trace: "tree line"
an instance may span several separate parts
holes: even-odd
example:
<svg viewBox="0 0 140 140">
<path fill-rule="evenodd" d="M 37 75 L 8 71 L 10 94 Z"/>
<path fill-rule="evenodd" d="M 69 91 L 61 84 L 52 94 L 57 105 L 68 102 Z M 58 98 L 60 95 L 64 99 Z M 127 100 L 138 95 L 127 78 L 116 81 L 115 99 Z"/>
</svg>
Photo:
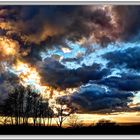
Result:
<svg viewBox="0 0 140 140">
<path fill-rule="evenodd" d="M 43 99 L 41 95 L 36 92 L 30 87 L 29 86 L 27 87 L 26 88 L 21 85 L 18 85 L 13 91 L 9 93 L 8 97 L 0 107 L 1 107 L 0 111 L 1 115 L 5 120 L 5 125 L 9 120 L 11 125 L 27 125 L 30 123 L 30 119 L 32 119 L 32 125 L 36 126 L 41 125 L 47 126 L 51 126 L 53 117 L 55 119 L 56 123 L 59 127 L 62 127 L 63 122 L 65 121 L 67 117 L 73 113 L 74 113 L 75 109 L 70 106 L 66 108 L 64 107 L 66 106 L 64 101 L 62 100 L 60 101 L 59 99 L 59 106 L 55 107 L 56 111 L 55 113 L 51 107 L 49 107 L 48 100 L 49 99 Z M 67 109 L 67 113 L 66 111 Z"/>
</svg>

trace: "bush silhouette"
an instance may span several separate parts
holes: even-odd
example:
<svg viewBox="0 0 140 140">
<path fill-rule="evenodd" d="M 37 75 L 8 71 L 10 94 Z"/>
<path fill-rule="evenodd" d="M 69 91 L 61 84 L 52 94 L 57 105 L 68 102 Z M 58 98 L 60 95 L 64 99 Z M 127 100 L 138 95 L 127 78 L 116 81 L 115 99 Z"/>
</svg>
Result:
<svg viewBox="0 0 140 140">
<path fill-rule="evenodd" d="M 115 126 L 116 124 L 117 123 L 110 120 L 102 119 L 100 120 L 96 123 L 96 126 Z"/>
</svg>

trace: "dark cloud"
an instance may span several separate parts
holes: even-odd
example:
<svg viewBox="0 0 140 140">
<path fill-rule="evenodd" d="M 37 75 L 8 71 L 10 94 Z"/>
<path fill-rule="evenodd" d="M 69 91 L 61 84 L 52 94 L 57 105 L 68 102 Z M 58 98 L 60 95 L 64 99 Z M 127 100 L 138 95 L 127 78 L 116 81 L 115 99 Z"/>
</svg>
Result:
<svg viewBox="0 0 140 140">
<path fill-rule="evenodd" d="M 90 26 L 88 26 L 88 23 L 93 23 L 102 27 L 103 28 L 110 27 L 110 18 L 111 17 L 107 16 L 106 12 L 100 9 L 97 9 L 93 11 L 91 10 L 86 10 L 92 8 L 89 6 L 69 6 L 65 5 L 67 6 L 13 6 L 5 7 L 5 11 L 6 11 L 3 18 L 6 20 L 16 24 L 18 26 L 14 28 L 12 28 L 13 32 L 17 32 L 17 30 L 20 31 L 20 34 L 27 35 L 36 35 L 44 32 L 48 30 L 50 26 L 53 33 L 53 28 L 61 29 L 63 31 L 58 33 L 59 35 L 62 33 L 63 36 L 58 37 L 60 38 L 58 39 L 64 38 L 68 38 L 72 40 L 77 40 L 81 38 L 82 37 L 86 37 L 90 35 L 91 31 L 90 29 L 94 30 L 96 28 L 94 27 L 90 28 Z M 47 39 L 47 35 L 46 33 L 46 38 L 42 39 L 40 35 L 40 41 L 39 42 L 43 41 Z M 12 15 L 13 15 L 17 18 L 8 18 Z M 53 38 L 53 34 L 49 33 L 48 36 L 52 36 Z M 15 28 L 17 28 L 20 27 L 22 28 L 16 30 Z M 37 39 L 33 41 L 36 42 L 39 38 L 36 38 Z M 2 12 L 3 8 L 1 8 Z M 45 31 L 42 30 L 45 29 Z M 28 37 L 31 39 L 29 36 Z"/>
<path fill-rule="evenodd" d="M 138 35 L 139 31 L 139 26 L 140 20 L 139 15 L 139 6 L 114 6 L 108 5 L 105 9 L 101 6 L 95 5 L 88 6 L 88 5 L 84 6 L 64 5 L 66 6 L 60 5 L 59 6 L 53 5 L 35 6 L 0 6 L 0 17 L 1 23 L 0 27 L 1 31 L 0 34 L 1 34 L 19 42 L 20 46 L 20 52 L 24 53 L 24 51 L 28 52 L 26 56 L 22 55 L 23 59 L 31 62 L 29 63 L 33 63 L 36 61 L 40 60 L 40 52 L 48 49 L 53 46 L 62 46 L 69 47 L 65 42 L 67 40 L 75 42 L 75 41 L 79 41 L 84 38 L 88 41 L 89 37 L 93 39 L 89 43 L 83 43 L 91 45 L 94 42 L 101 44 L 101 46 L 105 46 L 109 43 L 118 40 L 123 40 L 127 41 L 131 40 Z"/>
<path fill-rule="evenodd" d="M 130 72 L 128 76 L 128 73 L 126 76 L 125 74 L 120 77 L 115 76 L 113 77 L 114 76 L 107 78 L 105 78 L 101 80 L 98 82 L 97 83 L 101 85 L 102 85 L 102 84 L 112 88 L 115 88 L 120 90 L 129 91 L 140 91 L 140 75 L 132 75 Z"/>
<path fill-rule="evenodd" d="M 139 46 L 137 47 L 137 46 L 135 47 L 122 50 L 115 50 L 115 51 L 104 54 L 103 57 L 104 58 L 108 60 L 109 60 L 108 67 L 113 67 L 120 68 L 118 67 L 123 66 L 130 69 L 136 70 L 140 70 L 140 54 L 139 56 L 140 52 L 140 48 Z"/>
<path fill-rule="evenodd" d="M 110 42 L 112 36 L 106 35 L 111 32 L 113 27 L 111 23 L 111 19 L 105 10 L 103 10 L 97 6 L 67 6 L 69 5 L 61 6 L 63 5 L 55 6 L 56 5 L 51 6 L 46 6 L 0 6 L 1 21 L 2 20 L 0 28 L 1 28 L 1 34 L 2 34 L 19 42 L 21 49 L 21 51 L 25 51 L 26 49 L 30 50 L 28 55 L 31 59 L 39 56 L 39 52 L 48 49 L 53 46 L 64 46 L 68 47 L 65 41 L 67 40 L 75 42 L 80 40 L 84 38 L 89 38 L 94 32 L 94 37 L 93 42 L 97 42 L 101 44 L 107 44 L 104 42 Z M 107 34 L 102 35 L 101 31 Z"/>
<path fill-rule="evenodd" d="M 119 35 L 121 40 L 126 41 L 133 41 L 136 37 L 138 42 L 138 39 L 139 41 L 140 36 L 138 35 L 140 31 L 140 7 L 135 5 L 136 6 L 132 5 L 130 7 L 130 5 L 128 6 L 115 6 L 113 7 L 113 11 L 114 11 L 116 15 L 115 17 L 120 29 L 120 35 Z"/>
<path fill-rule="evenodd" d="M 96 80 L 100 79 L 109 73 L 110 72 L 105 69 L 101 69 L 101 66 L 98 64 L 94 64 L 91 66 L 82 66 L 81 68 L 73 69 L 72 70 L 67 68 L 63 65 L 61 64 L 57 61 L 51 58 L 46 58 L 42 64 L 38 67 L 38 69 L 43 79 L 43 81 L 51 86 L 52 86 L 64 89 L 67 88 L 76 87 L 88 82 L 91 80 Z"/>
<path fill-rule="evenodd" d="M 106 113 L 104 112 L 109 113 L 114 112 L 119 110 L 124 111 L 128 110 L 129 109 L 128 104 L 129 103 L 132 101 L 133 94 L 130 92 L 120 91 L 112 88 L 108 89 L 99 85 L 94 84 L 90 85 L 92 84 L 88 85 L 87 85 L 80 88 L 79 91 L 76 92 L 71 95 L 67 96 L 59 97 L 66 100 L 70 100 L 70 101 L 74 106 L 78 108 L 79 112 L 83 113 L 84 112 L 89 113 L 91 112 Z"/>
<path fill-rule="evenodd" d="M 84 38 L 88 39 L 92 36 L 94 36 L 91 43 L 96 42 L 104 46 L 109 43 L 118 40 L 132 40 L 133 37 L 138 35 L 139 31 L 139 26 L 140 20 L 139 16 L 140 10 L 139 6 L 114 6 L 108 5 L 105 9 L 101 6 L 95 5 L 88 6 L 88 5 L 84 6 L 68 5 L 62 6 L 64 5 L 55 6 L 57 5 L 27 6 L 15 6 L 0 6 L 0 14 L 1 26 L 2 34 L 4 34 L 10 38 L 17 40 L 23 44 L 28 48 L 33 47 L 34 50 L 38 52 L 39 51 L 44 50 L 45 46 L 49 49 L 49 46 L 58 45 L 68 45 L 64 42 L 67 40 L 74 41 L 74 42 Z M 30 56 L 34 55 L 36 53 L 32 53 Z M 114 20 L 114 22 L 111 21 Z"/>
</svg>

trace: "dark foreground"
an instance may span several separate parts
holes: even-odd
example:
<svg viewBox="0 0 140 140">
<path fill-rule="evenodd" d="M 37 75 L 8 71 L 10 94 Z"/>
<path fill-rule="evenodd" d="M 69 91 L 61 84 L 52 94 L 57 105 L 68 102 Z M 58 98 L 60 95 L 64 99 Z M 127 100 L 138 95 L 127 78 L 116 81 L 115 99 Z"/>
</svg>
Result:
<svg viewBox="0 0 140 140">
<path fill-rule="evenodd" d="M 0 126 L 0 132 L 1 136 L 3 134 L 11 135 L 12 134 L 27 134 L 25 135 L 31 134 L 36 135 L 40 134 L 45 135 L 60 135 L 58 134 L 70 135 L 68 134 L 74 135 L 78 134 L 83 135 L 88 135 L 86 134 L 93 135 L 100 134 L 105 135 L 109 134 L 112 135 L 126 134 L 130 135 L 135 134 L 140 134 L 140 125 L 135 125 L 137 126 L 100 126 L 86 127 L 78 128 L 72 129 L 74 128 L 63 128 L 51 127 L 35 126 Z"/>
</svg>

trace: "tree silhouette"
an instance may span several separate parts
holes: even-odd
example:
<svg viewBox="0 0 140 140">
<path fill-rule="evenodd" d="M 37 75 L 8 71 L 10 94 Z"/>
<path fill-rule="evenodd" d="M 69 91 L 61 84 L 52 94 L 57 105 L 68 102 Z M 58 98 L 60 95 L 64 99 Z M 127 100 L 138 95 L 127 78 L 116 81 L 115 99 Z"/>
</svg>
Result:
<svg viewBox="0 0 140 140">
<path fill-rule="evenodd" d="M 58 101 L 56 101 L 60 104 L 57 104 L 56 109 L 56 113 L 55 114 L 56 118 L 56 122 L 59 128 L 63 128 L 62 127 L 63 122 L 67 119 L 68 115 L 69 116 L 76 111 L 76 108 L 72 107 L 72 105 L 67 101 L 62 99 L 58 99 Z"/>
<path fill-rule="evenodd" d="M 67 120 L 69 126 L 73 128 L 82 127 L 82 122 L 79 117 L 79 116 L 75 114 L 71 114 Z"/>
<path fill-rule="evenodd" d="M 24 87 L 20 85 L 21 86 L 19 86 L 16 88 L 15 89 L 12 93 L 9 93 L 9 95 L 7 99 L 6 99 L 4 104 L 3 107 L 3 112 L 5 116 L 10 116 L 11 118 L 11 122 L 13 125 L 14 121 L 16 125 L 20 124 L 21 118 L 23 111 L 23 97 L 25 92 L 25 88 Z"/>
<path fill-rule="evenodd" d="M 18 85 L 13 92 L 9 93 L 9 95 L 7 99 L 5 101 L 2 108 L 2 114 L 5 116 L 10 116 L 11 120 L 11 124 L 15 124 L 14 123 L 17 125 L 21 124 L 28 125 L 29 123 L 28 121 L 30 117 L 33 119 L 33 125 L 36 126 L 37 124 L 40 125 L 42 124 L 42 120 L 44 120 L 46 119 L 44 118 L 49 116 L 49 118 L 53 116 L 53 112 L 49 106 L 48 104 L 48 100 L 44 100 L 41 96 L 41 95 L 37 93 L 30 87 L 28 87 L 26 88 L 21 85 Z M 44 124 L 45 126 L 45 123 Z"/>
<path fill-rule="evenodd" d="M 100 120 L 96 123 L 96 126 L 112 126 L 116 125 L 116 123 L 110 120 L 102 119 Z"/>
</svg>

